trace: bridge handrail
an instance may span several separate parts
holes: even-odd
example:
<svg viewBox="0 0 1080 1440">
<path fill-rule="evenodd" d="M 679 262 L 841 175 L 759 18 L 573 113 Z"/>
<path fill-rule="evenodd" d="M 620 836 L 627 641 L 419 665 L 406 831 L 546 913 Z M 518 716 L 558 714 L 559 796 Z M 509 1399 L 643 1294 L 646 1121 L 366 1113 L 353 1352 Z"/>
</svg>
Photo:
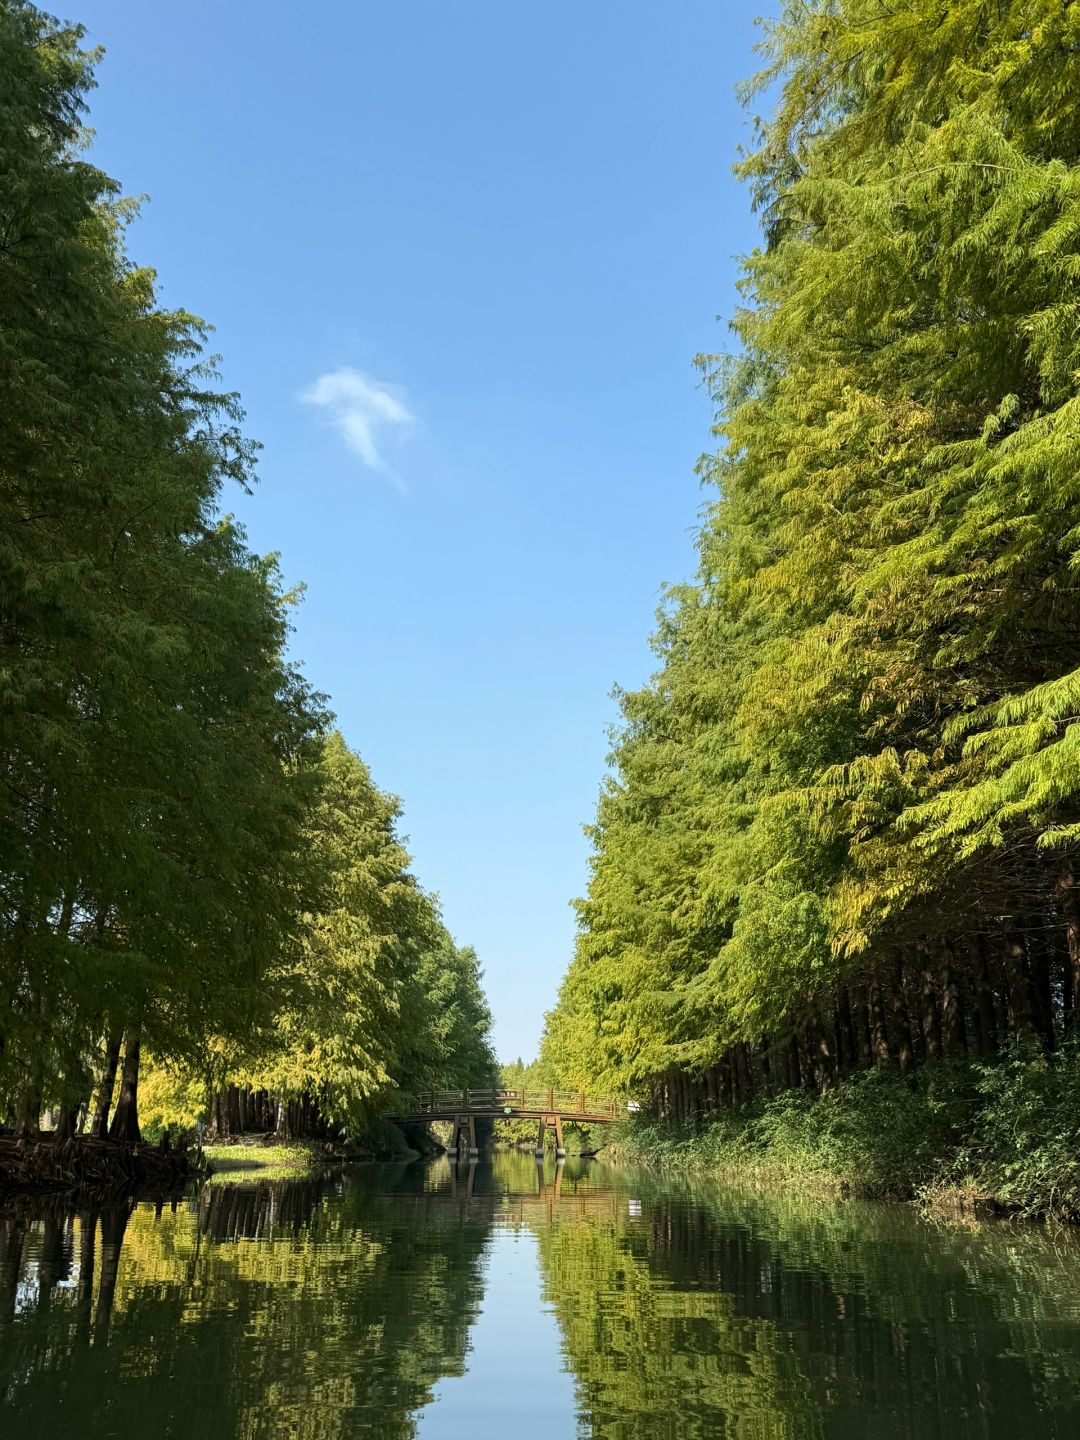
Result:
<svg viewBox="0 0 1080 1440">
<path fill-rule="evenodd" d="M 500 1109 L 541 1110 L 564 1115 L 601 1115 L 612 1117 L 617 1113 L 617 1102 L 609 1097 L 592 1095 L 584 1091 L 532 1088 L 513 1088 L 498 1087 L 483 1089 L 435 1090 L 421 1093 L 416 1099 L 416 1108 L 420 1113 L 450 1110 L 469 1111 Z"/>
</svg>

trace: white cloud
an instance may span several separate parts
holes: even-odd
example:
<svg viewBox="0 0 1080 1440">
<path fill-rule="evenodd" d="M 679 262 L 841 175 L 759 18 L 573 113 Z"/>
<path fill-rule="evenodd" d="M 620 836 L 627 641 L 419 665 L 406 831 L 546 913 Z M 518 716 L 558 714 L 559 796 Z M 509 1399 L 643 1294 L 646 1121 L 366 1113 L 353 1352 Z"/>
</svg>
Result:
<svg viewBox="0 0 1080 1440">
<path fill-rule="evenodd" d="M 301 401 L 324 409 L 346 444 L 369 468 L 390 474 L 380 449 L 381 436 L 388 430 L 406 425 L 414 419 L 400 388 L 383 382 L 350 367 L 343 367 L 319 376 L 299 397 Z"/>
</svg>

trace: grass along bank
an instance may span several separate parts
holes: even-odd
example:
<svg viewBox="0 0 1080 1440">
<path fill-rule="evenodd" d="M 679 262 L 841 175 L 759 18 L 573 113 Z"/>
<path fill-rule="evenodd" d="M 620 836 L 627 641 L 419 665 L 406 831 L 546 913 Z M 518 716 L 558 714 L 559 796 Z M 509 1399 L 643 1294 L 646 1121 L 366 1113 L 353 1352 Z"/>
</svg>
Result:
<svg viewBox="0 0 1080 1440">
<path fill-rule="evenodd" d="M 280 1179 L 305 1176 L 321 1170 L 328 1165 L 367 1160 L 401 1160 L 432 1152 L 435 1147 L 422 1130 L 404 1130 L 386 1119 L 374 1119 L 359 1133 L 334 1146 L 323 1140 L 297 1141 L 281 1144 L 272 1143 L 272 1136 L 249 1137 L 224 1144 L 212 1144 L 204 1147 L 203 1152 L 213 1175 L 240 1178 Z"/>
<path fill-rule="evenodd" d="M 321 1146 L 295 1143 L 284 1145 L 257 1145 L 241 1144 L 207 1146 L 203 1151 L 211 1178 L 220 1177 L 232 1180 L 245 1178 L 278 1179 L 303 1177 L 322 1169 L 327 1164 L 327 1157 Z"/>
<path fill-rule="evenodd" d="M 787 1183 L 844 1196 L 907 1200 L 971 1211 L 1000 1211 L 1072 1221 L 1080 1220 L 1080 1050 L 1073 1044 L 1052 1055 L 1014 1048 L 994 1063 L 928 1065 L 907 1078 L 886 1070 L 853 1075 L 821 1096 L 792 1090 L 734 1111 L 716 1113 L 696 1129 L 681 1129 L 643 1119 L 629 1119 L 611 1130 L 608 1151 L 629 1161 L 680 1170 Z"/>
</svg>

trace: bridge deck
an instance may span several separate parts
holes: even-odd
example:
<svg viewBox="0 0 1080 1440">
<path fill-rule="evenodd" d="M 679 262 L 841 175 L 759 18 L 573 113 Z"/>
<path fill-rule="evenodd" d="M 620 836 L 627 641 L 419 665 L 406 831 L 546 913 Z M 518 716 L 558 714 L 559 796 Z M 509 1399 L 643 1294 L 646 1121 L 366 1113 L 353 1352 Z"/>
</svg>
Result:
<svg viewBox="0 0 1080 1440">
<path fill-rule="evenodd" d="M 422 1123 L 432 1120 L 454 1120 L 467 1115 L 480 1118 L 517 1119 L 541 1121 L 554 1117 L 589 1124 L 610 1123 L 618 1114 L 618 1104 L 614 1099 L 590 1095 L 583 1091 L 499 1088 L 450 1091 L 431 1091 L 420 1095 L 412 1109 L 390 1118 L 412 1123 Z"/>
</svg>

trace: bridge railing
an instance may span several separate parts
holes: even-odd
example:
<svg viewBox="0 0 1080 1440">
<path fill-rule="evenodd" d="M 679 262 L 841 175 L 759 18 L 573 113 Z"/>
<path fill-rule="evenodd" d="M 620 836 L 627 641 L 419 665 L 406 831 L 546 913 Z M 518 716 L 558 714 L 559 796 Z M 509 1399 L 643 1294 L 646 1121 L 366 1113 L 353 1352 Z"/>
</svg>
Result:
<svg viewBox="0 0 1080 1440">
<path fill-rule="evenodd" d="M 592 1095 L 585 1091 L 532 1088 L 490 1088 L 434 1091 L 425 1092 L 417 1097 L 416 1107 L 419 1113 L 437 1113 L 452 1110 L 462 1113 L 477 1111 L 540 1111 L 572 1117 L 576 1115 L 614 1118 L 618 1110 L 617 1102 L 610 1098 Z"/>
</svg>

